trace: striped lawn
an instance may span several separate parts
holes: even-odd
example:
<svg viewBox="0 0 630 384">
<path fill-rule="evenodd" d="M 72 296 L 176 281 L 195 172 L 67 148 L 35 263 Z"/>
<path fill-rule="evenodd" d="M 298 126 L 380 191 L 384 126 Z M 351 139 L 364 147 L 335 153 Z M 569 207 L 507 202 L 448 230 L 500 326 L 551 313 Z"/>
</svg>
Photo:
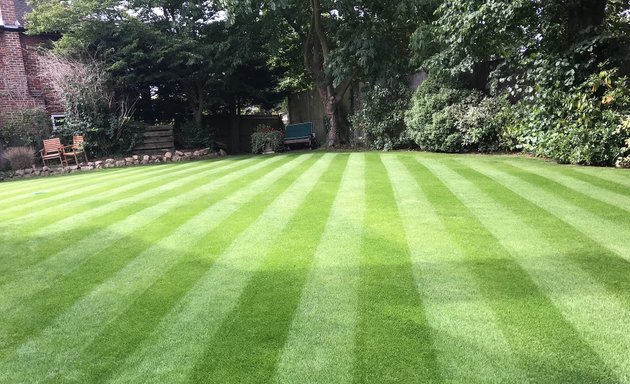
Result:
<svg viewBox="0 0 630 384">
<path fill-rule="evenodd" d="M 418 153 L 315 153 L 250 157 L 112 170 L 0 183 L 0 383 L 503 383 L 630 383 L 630 172 L 626 170 L 569 167 L 521 157 L 445 155 Z"/>
</svg>

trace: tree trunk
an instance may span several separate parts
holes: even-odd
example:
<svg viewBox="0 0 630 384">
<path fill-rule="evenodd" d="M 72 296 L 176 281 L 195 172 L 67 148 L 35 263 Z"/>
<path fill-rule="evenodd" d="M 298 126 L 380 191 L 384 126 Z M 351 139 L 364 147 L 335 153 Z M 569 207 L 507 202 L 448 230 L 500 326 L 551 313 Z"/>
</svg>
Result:
<svg viewBox="0 0 630 384">
<path fill-rule="evenodd" d="M 339 145 L 339 121 L 337 111 L 337 103 L 332 101 L 327 102 L 327 118 L 328 116 L 330 126 L 328 134 L 328 147 L 333 148 Z"/>
<path fill-rule="evenodd" d="M 138 108 L 141 112 L 142 119 L 145 123 L 149 124 L 153 124 L 155 121 L 155 117 L 153 108 L 153 104 L 151 98 L 151 92 L 150 87 L 147 86 L 142 89 L 140 93 L 140 100 L 139 98 Z"/>
<path fill-rule="evenodd" d="M 305 40 L 304 47 L 304 61 L 306 69 L 312 74 L 329 123 L 329 129 L 327 137 L 327 141 L 328 147 L 334 147 L 339 145 L 339 126 L 340 128 L 338 106 L 358 73 L 358 69 L 356 69 L 340 84 L 336 88 L 334 85 L 334 80 L 326 71 L 328 65 L 330 53 L 330 47 L 321 18 L 321 9 L 320 0 L 311 0 L 312 17 L 308 35 L 302 36 Z"/>
<path fill-rule="evenodd" d="M 196 127 L 198 128 L 202 128 L 203 126 L 203 109 L 198 107 L 196 107 L 194 112 L 193 119 Z"/>
<path fill-rule="evenodd" d="M 240 113 L 236 98 L 233 98 L 230 104 L 230 141 L 229 148 L 231 153 L 237 153 L 241 152 L 240 145 Z"/>
<path fill-rule="evenodd" d="M 193 120 L 196 127 L 200 129 L 203 128 L 203 112 L 205 107 L 204 86 L 203 82 L 196 82 L 194 86 L 194 96 L 192 104 L 193 112 Z"/>
<path fill-rule="evenodd" d="M 323 85 L 317 87 L 329 125 L 329 129 L 327 133 L 327 146 L 333 148 L 339 145 L 339 131 L 338 108 L 338 101 L 334 94 L 329 93 L 330 88 Z"/>
</svg>

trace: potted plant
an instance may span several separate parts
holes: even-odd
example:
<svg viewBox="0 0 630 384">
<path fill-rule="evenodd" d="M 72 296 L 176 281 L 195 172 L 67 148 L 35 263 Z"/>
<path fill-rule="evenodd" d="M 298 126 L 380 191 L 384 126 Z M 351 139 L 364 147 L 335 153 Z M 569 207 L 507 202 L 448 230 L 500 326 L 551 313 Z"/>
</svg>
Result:
<svg viewBox="0 0 630 384">
<path fill-rule="evenodd" d="M 264 124 L 262 124 L 257 127 L 255 132 L 251 135 L 252 153 L 257 154 L 261 153 L 265 154 L 274 153 L 283 150 L 284 135 L 283 131 L 279 129 L 271 127 Z"/>
</svg>

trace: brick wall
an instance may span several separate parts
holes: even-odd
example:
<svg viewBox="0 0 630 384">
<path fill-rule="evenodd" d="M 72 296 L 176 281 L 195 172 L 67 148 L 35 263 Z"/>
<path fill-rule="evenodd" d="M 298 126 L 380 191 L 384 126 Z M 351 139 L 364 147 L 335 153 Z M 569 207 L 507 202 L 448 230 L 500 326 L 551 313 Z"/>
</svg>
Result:
<svg viewBox="0 0 630 384">
<path fill-rule="evenodd" d="M 0 31 L 0 122 L 5 120 L 10 114 L 24 108 L 41 107 L 45 107 L 45 105 L 43 97 L 34 97 L 29 91 L 29 87 L 20 33 L 15 31 L 6 31 Z"/>
<path fill-rule="evenodd" d="M 12 28 L 0 28 L 0 125 L 12 114 L 26 108 L 44 108 L 51 114 L 64 112 L 59 98 L 50 89 L 41 73 L 41 68 L 45 64 L 37 54 L 34 48 L 50 39 L 45 36 L 26 36 L 22 31 Z M 0 16 L 5 26 L 14 26 L 17 20 L 15 11 L 14 0 L 0 0 Z"/>
<path fill-rule="evenodd" d="M 22 35 L 21 38 L 22 49 L 24 57 L 26 75 L 29 92 L 33 97 L 43 99 L 44 104 L 49 114 L 58 114 L 63 113 L 64 109 L 60 97 L 52 89 L 47 79 L 43 74 L 45 73 L 44 69 L 47 63 L 43 57 L 37 51 L 39 47 L 50 43 L 51 39 L 47 36 L 40 35 L 36 36 L 30 36 Z"/>
<path fill-rule="evenodd" d="M 15 25 L 17 18 L 14 0 L 0 0 L 0 19 L 2 19 L 5 25 Z"/>
</svg>

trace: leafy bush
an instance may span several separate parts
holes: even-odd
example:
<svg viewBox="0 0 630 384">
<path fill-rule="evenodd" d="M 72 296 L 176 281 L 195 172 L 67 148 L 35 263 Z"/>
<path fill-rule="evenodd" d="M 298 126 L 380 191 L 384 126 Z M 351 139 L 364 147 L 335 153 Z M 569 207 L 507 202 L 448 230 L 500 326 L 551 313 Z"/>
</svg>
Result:
<svg viewBox="0 0 630 384">
<path fill-rule="evenodd" d="M 1 141 L 0 143 L 0 172 L 5 171 L 9 169 L 9 165 L 8 162 L 4 156 L 4 147 Z"/>
<path fill-rule="evenodd" d="M 131 123 L 131 117 L 134 113 L 137 99 L 126 97 L 124 90 L 116 88 L 116 80 L 107 71 L 104 64 L 92 59 L 81 61 L 60 55 L 49 50 L 44 57 L 47 63 L 44 74 L 53 90 L 63 98 L 65 113 L 64 125 L 60 134 L 66 137 L 70 137 L 75 134 L 84 134 L 86 143 L 86 149 L 95 156 L 109 155 L 116 153 L 127 153 L 133 148 L 137 135 L 135 128 Z"/>
<path fill-rule="evenodd" d="M 418 89 L 413 96 L 411 106 L 404 119 L 407 125 L 407 135 L 423 150 L 446 152 L 458 152 L 462 150 L 462 135 L 458 128 L 458 121 L 462 115 L 462 108 L 475 104 L 481 97 L 475 92 L 456 88 L 451 85 L 430 76 Z"/>
<path fill-rule="evenodd" d="M 46 111 L 38 108 L 31 108 L 29 109 L 24 109 L 11 115 L 6 124 L 0 126 L 0 138 L 6 147 L 29 146 L 41 147 L 43 140 L 49 137 L 51 130 L 51 121 Z"/>
<path fill-rule="evenodd" d="M 617 132 L 625 138 L 624 146 L 622 147 L 620 156 L 618 158 L 615 165 L 619 167 L 630 167 L 630 114 L 624 118 L 624 119 L 620 125 Z"/>
<path fill-rule="evenodd" d="M 32 147 L 21 146 L 19 147 L 12 147 L 5 150 L 4 154 L 4 158 L 9 162 L 11 169 L 16 170 L 28 168 L 32 167 L 34 160 L 34 156 L 35 152 Z"/>
<path fill-rule="evenodd" d="M 478 104 L 469 106 L 461 118 L 458 123 L 458 128 L 462 135 L 463 149 L 481 152 L 494 152 L 502 150 L 509 149 L 511 138 L 505 132 L 506 127 L 509 126 L 514 117 L 513 116 L 509 102 L 503 98 L 484 98 Z"/>
<path fill-rule="evenodd" d="M 353 129 L 362 131 L 365 143 L 370 149 L 385 150 L 394 149 L 409 142 L 405 135 L 405 124 L 404 117 L 410 103 L 410 92 L 405 82 L 400 79 L 385 80 L 365 88 L 362 95 L 362 104 L 350 118 Z"/>
<path fill-rule="evenodd" d="M 177 148 L 204 148 L 212 146 L 212 134 L 208 126 L 200 127 L 193 121 L 187 121 L 175 128 L 175 140 Z"/>
<path fill-rule="evenodd" d="M 251 139 L 252 153 L 257 154 L 264 152 L 267 146 L 274 152 L 281 151 L 284 146 L 284 133 L 276 128 L 261 124 L 257 128 L 256 132 L 252 133 Z"/>
<path fill-rule="evenodd" d="M 508 101 L 501 98 L 484 98 L 480 92 L 460 88 L 451 83 L 430 78 L 421 85 L 413 96 L 411 109 L 406 113 L 407 134 L 421 149 L 433 151 L 449 152 L 481 151 L 486 152 L 504 149 L 504 128 L 512 118 Z"/>
<path fill-rule="evenodd" d="M 521 102 L 517 111 L 519 118 L 514 129 L 520 136 L 519 144 L 523 149 L 538 155 L 548 157 L 564 163 L 591 165 L 613 165 L 619 157 L 623 156 L 630 133 L 623 126 L 622 121 L 630 112 L 630 90 L 627 79 L 617 76 L 616 70 L 601 71 L 591 76 L 581 86 L 565 91 L 541 91 L 539 96 Z"/>
</svg>

